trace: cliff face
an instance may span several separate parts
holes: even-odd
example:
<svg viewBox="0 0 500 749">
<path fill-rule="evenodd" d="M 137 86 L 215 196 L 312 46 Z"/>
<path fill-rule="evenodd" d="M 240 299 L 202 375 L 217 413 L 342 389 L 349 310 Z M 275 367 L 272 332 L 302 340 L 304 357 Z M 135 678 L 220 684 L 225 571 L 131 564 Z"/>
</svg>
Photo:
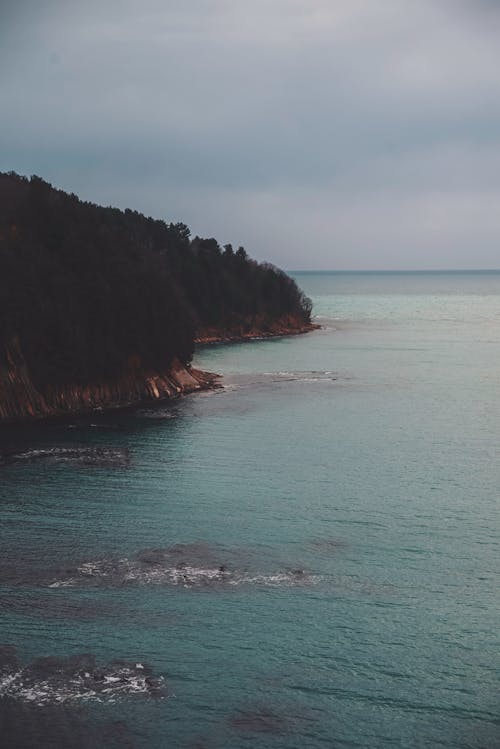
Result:
<svg viewBox="0 0 500 749">
<path fill-rule="evenodd" d="M 145 370 L 137 359 L 131 358 L 125 371 L 118 377 L 101 382 L 87 385 L 69 384 L 47 387 L 42 390 L 36 387 L 31 378 L 18 342 L 14 341 L 5 352 L 5 364 L 0 366 L 0 422 L 20 421 L 75 414 L 81 414 L 98 410 L 115 408 L 176 397 L 199 390 L 216 387 L 218 376 L 183 365 L 175 359 L 168 372 Z"/>
<path fill-rule="evenodd" d="M 320 326 L 310 322 L 306 322 L 297 315 L 284 315 L 271 321 L 263 316 L 255 316 L 242 323 L 225 328 L 213 327 L 205 327 L 198 331 L 194 343 L 203 344 L 221 342 L 240 341 L 267 338 L 306 333 L 319 328 Z"/>
</svg>

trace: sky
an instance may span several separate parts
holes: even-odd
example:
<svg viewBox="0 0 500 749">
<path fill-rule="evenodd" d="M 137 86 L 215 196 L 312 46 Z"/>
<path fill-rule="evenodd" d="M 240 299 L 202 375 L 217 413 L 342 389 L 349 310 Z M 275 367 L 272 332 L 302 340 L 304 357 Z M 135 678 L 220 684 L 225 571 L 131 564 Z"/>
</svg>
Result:
<svg viewBox="0 0 500 749">
<path fill-rule="evenodd" d="M 157 218 L 187 223 L 195 234 L 245 246 L 250 255 L 288 269 L 424 269 L 500 268 L 500 0 L 197 0 L 0 0 L 0 170 L 41 176 L 55 186 L 101 204 L 132 208 Z"/>
</svg>

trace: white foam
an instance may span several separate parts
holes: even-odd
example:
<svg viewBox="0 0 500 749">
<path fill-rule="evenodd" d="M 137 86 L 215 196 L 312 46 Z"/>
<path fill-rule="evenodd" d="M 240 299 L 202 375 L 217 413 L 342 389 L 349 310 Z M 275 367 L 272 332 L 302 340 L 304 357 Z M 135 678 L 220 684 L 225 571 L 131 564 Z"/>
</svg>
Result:
<svg viewBox="0 0 500 749">
<path fill-rule="evenodd" d="M 53 582 L 48 586 L 53 588 L 68 587 L 96 580 L 102 580 L 108 585 L 128 583 L 143 585 L 164 585 L 188 588 L 215 585 L 226 586 L 253 585 L 271 587 L 310 584 L 317 580 L 312 576 L 302 571 L 280 571 L 267 574 L 229 570 L 224 567 L 216 566 L 207 567 L 190 564 L 178 564 L 174 566 L 164 566 L 160 563 L 148 564 L 140 561 L 124 558 L 117 560 L 96 560 L 83 563 L 77 569 L 77 575 Z"/>
<path fill-rule="evenodd" d="M 100 685 L 97 690 L 85 683 L 92 676 L 86 671 L 83 676 L 78 674 L 70 677 L 65 681 L 53 678 L 44 679 L 32 682 L 23 670 L 4 676 L 0 678 L 0 696 L 6 696 L 41 706 L 61 703 L 93 700 L 100 702 L 114 702 L 127 696 L 141 694 L 151 694 L 152 690 L 147 675 L 138 674 L 131 668 L 124 666 L 113 673 L 104 676 L 103 681 L 104 686 Z M 163 689 L 165 684 L 163 677 L 155 678 L 155 690 L 156 694 Z M 144 669 L 141 663 L 135 667 Z"/>
<path fill-rule="evenodd" d="M 295 586 L 307 584 L 316 584 L 320 577 L 302 573 L 280 572 L 278 573 L 270 574 L 244 575 L 228 582 L 232 585 L 243 585 L 247 584 L 252 585 L 268 587 L 272 587 Z"/>
<path fill-rule="evenodd" d="M 94 562 L 87 562 L 78 567 L 77 570 L 81 575 L 88 576 L 107 576 L 108 573 L 102 567 L 105 561 L 98 561 Z"/>
<path fill-rule="evenodd" d="M 53 588 L 70 587 L 76 584 L 76 582 L 77 582 L 75 578 L 70 578 L 68 579 L 56 581 L 48 585 L 50 586 L 47 587 Z"/>
<path fill-rule="evenodd" d="M 61 463 L 71 463 L 79 465 L 106 465 L 110 464 L 123 465 L 128 464 L 129 459 L 127 450 L 117 448 L 97 447 L 93 448 L 85 447 L 52 447 L 50 448 L 33 448 L 16 453 L 10 456 L 10 460 L 20 462 L 36 460 L 42 458 L 47 459 L 51 462 Z"/>
<path fill-rule="evenodd" d="M 211 568 L 195 567 L 186 565 L 182 567 L 155 568 L 146 570 L 137 567 L 129 570 L 125 575 L 124 579 L 130 581 L 136 581 L 143 584 L 154 583 L 176 585 L 188 587 L 216 581 L 224 581 L 227 577 L 228 573 L 222 571 L 218 568 Z"/>
</svg>

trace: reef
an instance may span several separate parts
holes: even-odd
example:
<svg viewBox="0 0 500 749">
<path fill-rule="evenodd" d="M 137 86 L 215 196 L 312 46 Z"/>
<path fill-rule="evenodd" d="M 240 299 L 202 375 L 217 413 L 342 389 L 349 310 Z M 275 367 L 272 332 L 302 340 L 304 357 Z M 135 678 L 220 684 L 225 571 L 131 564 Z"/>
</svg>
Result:
<svg viewBox="0 0 500 749">
<path fill-rule="evenodd" d="M 41 706 L 92 700 L 101 702 L 111 701 L 135 695 L 139 695 L 156 698 L 166 697 L 166 689 L 163 677 L 155 675 L 149 664 L 116 660 L 104 665 L 99 665 L 92 654 L 80 654 L 64 658 L 52 656 L 42 657 L 23 667 L 17 657 L 16 649 L 10 645 L 0 645 L 0 698 L 7 697 Z"/>
</svg>

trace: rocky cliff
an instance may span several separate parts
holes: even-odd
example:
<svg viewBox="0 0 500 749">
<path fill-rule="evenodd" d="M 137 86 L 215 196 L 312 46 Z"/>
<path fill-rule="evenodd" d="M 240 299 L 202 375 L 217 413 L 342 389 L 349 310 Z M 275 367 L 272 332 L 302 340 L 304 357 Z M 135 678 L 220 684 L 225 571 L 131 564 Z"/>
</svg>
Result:
<svg viewBox="0 0 500 749">
<path fill-rule="evenodd" d="M 224 327 L 206 327 L 197 331 L 195 343 L 200 344 L 206 344 L 222 342 L 232 342 L 302 334 L 319 328 L 319 325 L 309 322 L 305 322 L 302 318 L 292 315 L 286 315 L 272 321 L 256 317 L 244 324 L 240 324 Z"/>
<path fill-rule="evenodd" d="M 4 354 L 4 364 L 0 366 L 0 422 L 11 422 L 87 413 L 98 410 L 110 409 L 175 397 L 201 390 L 217 387 L 218 376 L 199 370 L 175 360 L 168 371 L 145 370 L 139 361 L 132 357 L 122 375 L 95 383 L 54 385 L 41 388 L 36 386 L 29 372 L 18 341 L 13 341 Z"/>
</svg>

